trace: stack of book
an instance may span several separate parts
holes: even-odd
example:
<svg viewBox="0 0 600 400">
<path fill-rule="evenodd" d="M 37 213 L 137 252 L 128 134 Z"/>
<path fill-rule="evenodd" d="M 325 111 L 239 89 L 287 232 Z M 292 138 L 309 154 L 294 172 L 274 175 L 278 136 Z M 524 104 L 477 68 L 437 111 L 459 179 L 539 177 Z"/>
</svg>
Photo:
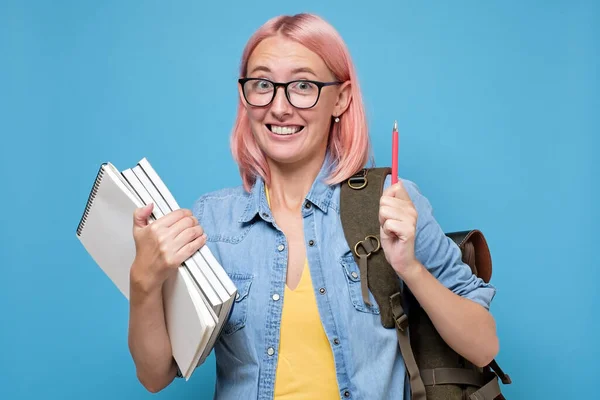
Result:
<svg viewBox="0 0 600 400">
<path fill-rule="evenodd" d="M 95 262 L 128 300 L 130 269 L 136 254 L 133 232 L 133 214 L 135 209 L 153 203 L 154 207 L 150 220 L 153 221 L 179 208 L 173 196 L 147 159 L 143 158 L 133 167 L 121 172 L 108 162 L 102 164 L 95 178 L 81 218 L 76 229 L 76 236 Z M 237 289 L 208 247 L 206 244 L 180 266 L 176 274 L 165 282 L 163 292 L 166 324 L 170 339 L 174 358 L 183 376 L 188 380 L 197 366 L 203 363 L 210 353 L 228 317 L 237 293 Z"/>
</svg>

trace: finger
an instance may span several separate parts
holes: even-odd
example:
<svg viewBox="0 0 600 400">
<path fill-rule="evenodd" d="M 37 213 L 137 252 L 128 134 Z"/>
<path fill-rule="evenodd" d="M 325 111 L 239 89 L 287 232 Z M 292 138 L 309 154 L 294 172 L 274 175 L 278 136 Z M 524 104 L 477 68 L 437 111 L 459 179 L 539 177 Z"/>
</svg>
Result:
<svg viewBox="0 0 600 400">
<path fill-rule="evenodd" d="M 188 209 L 182 209 L 178 209 L 167 213 L 156 221 L 157 224 L 163 227 L 169 227 L 171 226 L 181 219 L 185 217 L 192 216 L 192 212 Z"/>
<path fill-rule="evenodd" d="M 174 239 L 179 235 L 185 230 L 198 225 L 198 220 L 192 215 L 182 218 L 169 227 L 167 232 L 168 232 L 166 237 L 170 239 Z"/>
<path fill-rule="evenodd" d="M 414 204 L 410 201 L 405 200 L 400 198 L 389 196 L 382 196 L 380 199 L 380 207 L 383 206 L 387 206 L 399 208 L 407 208 L 411 209 L 414 208 Z"/>
<path fill-rule="evenodd" d="M 401 207 L 384 205 L 379 208 L 379 221 L 380 225 L 384 225 L 385 221 L 391 219 L 410 223 L 411 224 L 415 224 L 417 219 L 416 211 L 412 208 L 407 206 Z"/>
<path fill-rule="evenodd" d="M 392 194 L 394 193 L 394 189 L 395 185 L 393 184 L 383 190 L 382 195 L 383 196 L 396 197 Z"/>
<path fill-rule="evenodd" d="M 404 220 L 404 218 L 401 211 L 399 211 L 396 207 L 386 206 L 381 206 L 379 210 L 379 215 L 378 213 L 379 220 L 379 224 L 382 225 L 384 224 L 386 220 L 390 219 L 397 220 Z"/>
<path fill-rule="evenodd" d="M 199 225 L 194 226 L 184 230 L 178 235 L 173 239 L 171 247 L 173 252 L 178 252 L 184 247 L 188 244 L 204 234 L 203 228 Z"/>
<path fill-rule="evenodd" d="M 401 199 L 411 201 L 411 199 L 408 193 L 405 188 L 403 183 L 401 179 L 400 180 L 399 178 L 397 183 L 391 186 L 392 192 L 392 196 Z"/>
<path fill-rule="evenodd" d="M 411 200 L 404 186 L 402 179 L 398 178 L 398 182 L 389 186 L 382 192 L 382 196 L 388 196 L 392 197 L 401 198 L 405 200 Z"/>
<path fill-rule="evenodd" d="M 179 250 L 176 254 L 176 258 L 179 260 L 179 264 L 183 263 L 188 259 L 206 243 L 206 234 L 203 234 L 192 241 L 183 246 Z"/>
<path fill-rule="evenodd" d="M 384 234 L 391 237 L 396 237 L 402 241 L 407 241 L 414 236 L 414 226 L 408 222 L 389 219 L 384 222 L 381 228 Z"/>
<path fill-rule="evenodd" d="M 134 229 L 139 228 L 143 228 L 149 224 L 148 218 L 149 218 L 153 210 L 154 205 L 151 203 L 143 207 L 136 208 L 134 212 L 133 219 L 134 219 L 133 226 L 134 224 Z"/>
</svg>

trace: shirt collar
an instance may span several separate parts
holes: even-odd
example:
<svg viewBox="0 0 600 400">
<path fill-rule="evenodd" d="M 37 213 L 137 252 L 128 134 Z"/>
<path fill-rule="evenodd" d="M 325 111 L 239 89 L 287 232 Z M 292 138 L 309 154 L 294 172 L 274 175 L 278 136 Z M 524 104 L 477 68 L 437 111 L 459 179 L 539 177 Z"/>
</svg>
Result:
<svg viewBox="0 0 600 400">
<path fill-rule="evenodd" d="M 325 182 L 333 165 L 330 160 L 329 153 L 327 153 L 321 168 L 308 193 L 305 200 L 313 204 L 323 212 L 327 213 L 334 190 L 334 186 L 330 185 Z M 256 180 L 247 198 L 246 206 L 239 220 L 240 223 L 246 223 L 250 221 L 258 215 L 265 220 L 271 222 L 273 221 L 270 208 L 269 208 L 265 193 L 265 183 L 261 176 L 257 176 Z"/>
</svg>

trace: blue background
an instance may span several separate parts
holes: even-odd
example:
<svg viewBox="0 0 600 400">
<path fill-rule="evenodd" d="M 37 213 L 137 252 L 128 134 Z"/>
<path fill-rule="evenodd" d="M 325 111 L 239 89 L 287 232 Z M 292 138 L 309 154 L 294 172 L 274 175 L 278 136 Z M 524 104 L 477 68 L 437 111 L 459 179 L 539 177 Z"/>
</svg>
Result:
<svg viewBox="0 0 600 400">
<path fill-rule="evenodd" d="M 240 54 L 248 37 L 267 19 L 281 13 L 318 12 L 341 32 L 353 55 L 364 94 L 378 165 L 390 164 L 390 132 L 394 118 L 399 121 L 401 139 L 400 175 L 416 181 L 435 207 L 436 216 L 446 231 L 478 227 L 487 235 L 494 260 L 493 281 L 499 289 L 492 307 L 501 341 L 499 361 L 515 382 L 503 388 L 508 399 L 590 398 L 597 388 L 599 352 L 597 231 L 599 122 L 600 12 L 599 2 L 565 1 L 420 3 L 395 0 L 359 3 L 303 1 L 301 7 L 270 1 L 231 4 L 227 2 L 91 1 L 20 2 L 0 1 L 0 106 L 1 238 L 0 399 L 151 399 L 137 380 L 127 345 L 127 303 L 96 266 L 75 237 L 75 230 L 100 162 L 110 161 L 123 170 L 147 156 L 183 206 L 188 208 L 201 193 L 241 182 L 227 146 L 237 101 L 236 82 Z M 213 392 L 215 359 L 211 356 L 188 383 L 180 379 L 154 397 L 162 399 L 210 399 Z"/>
</svg>

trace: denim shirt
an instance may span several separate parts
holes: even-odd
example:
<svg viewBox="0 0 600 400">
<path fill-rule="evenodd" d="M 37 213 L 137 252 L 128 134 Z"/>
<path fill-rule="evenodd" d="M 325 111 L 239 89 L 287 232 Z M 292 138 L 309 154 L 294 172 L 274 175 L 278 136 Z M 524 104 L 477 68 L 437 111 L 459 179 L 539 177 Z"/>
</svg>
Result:
<svg viewBox="0 0 600 400">
<path fill-rule="evenodd" d="M 239 292 L 220 338 L 215 345 L 216 375 L 215 399 L 273 399 L 277 364 L 280 324 L 285 290 L 288 250 L 286 238 L 274 220 L 266 198 L 263 181 L 259 177 L 249 194 L 242 186 L 214 191 L 201 196 L 193 205 L 194 214 L 207 234 L 207 245 L 233 281 Z M 328 164 L 324 163 L 305 200 L 302 212 L 307 258 L 320 317 L 333 353 L 340 399 L 408 399 L 410 391 L 395 329 L 387 329 L 382 326 L 376 301 L 371 293 L 371 306 L 366 306 L 362 299 L 359 268 L 345 239 L 340 219 L 340 186 L 324 184 Z M 401 179 L 418 212 L 415 256 L 441 283 L 454 292 L 478 303 L 488 309 L 496 289 L 473 275 L 469 267 L 461 261 L 461 250 L 447 237 L 434 218 L 431 205 L 412 181 Z M 389 175 L 384 186 L 391 184 Z"/>
</svg>

